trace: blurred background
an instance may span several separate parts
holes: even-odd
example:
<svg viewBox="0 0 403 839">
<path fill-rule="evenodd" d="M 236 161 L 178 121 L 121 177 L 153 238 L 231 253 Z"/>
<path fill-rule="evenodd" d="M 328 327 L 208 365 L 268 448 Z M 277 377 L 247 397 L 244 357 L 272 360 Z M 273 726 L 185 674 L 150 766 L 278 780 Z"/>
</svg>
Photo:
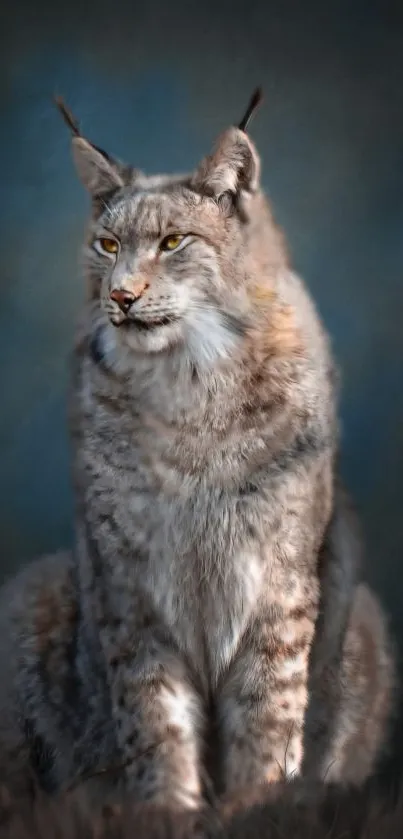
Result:
<svg viewBox="0 0 403 839">
<path fill-rule="evenodd" d="M 356 0 L 300 1 L 179 0 L 173 5 L 162 2 L 132 2 L 19 0 L 2 4 L 0 12 L 0 234 L 1 239 L 0 368 L 0 575 L 3 579 L 32 557 L 72 543 L 72 507 L 65 414 L 65 398 L 69 355 L 76 313 L 84 290 L 79 269 L 79 251 L 88 207 L 86 195 L 77 181 L 70 157 L 68 133 L 50 99 L 60 92 L 80 120 L 84 132 L 98 145 L 150 172 L 185 170 L 194 166 L 223 128 L 239 119 L 256 84 L 264 86 L 265 102 L 250 130 L 262 154 L 264 183 L 279 221 L 285 228 L 296 268 L 306 279 L 333 340 L 334 350 L 342 370 L 343 471 L 362 517 L 370 578 L 382 596 L 403 645 L 403 2 Z"/>
</svg>

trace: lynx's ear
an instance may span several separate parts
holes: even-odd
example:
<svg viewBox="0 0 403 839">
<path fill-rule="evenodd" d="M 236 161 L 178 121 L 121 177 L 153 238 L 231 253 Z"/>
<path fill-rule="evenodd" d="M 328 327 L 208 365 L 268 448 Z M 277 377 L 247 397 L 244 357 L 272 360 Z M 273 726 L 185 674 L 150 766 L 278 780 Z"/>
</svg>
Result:
<svg viewBox="0 0 403 839">
<path fill-rule="evenodd" d="M 96 198 L 119 188 L 124 185 L 121 169 L 118 163 L 110 158 L 105 152 L 94 145 L 81 135 L 78 123 L 61 98 L 55 97 L 56 104 L 64 120 L 73 134 L 72 147 L 74 161 L 79 178 L 92 197 Z"/>
<path fill-rule="evenodd" d="M 212 154 L 203 160 L 192 180 L 192 184 L 196 190 L 218 199 L 229 193 L 233 199 L 244 198 L 258 191 L 260 179 L 260 160 L 254 145 L 246 133 L 247 126 L 262 97 L 260 88 L 253 95 L 246 112 L 238 127 L 232 127 L 221 135 Z"/>
<path fill-rule="evenodd" d="M 218 199 L 224 192 L 229 192 L 235 195 L 243 190 L 252 193 L 257 191 L 259 185 L 260 167 L 259 157 L 253 145 L 246 134 L 237 128 L 230 128 L 220 137 L 213 154 L 203 160 L 193 179 L 193 184 L 195 188 Z"/>
<path fill-rule="evenodd" d="M 97 197 L 117 189 L 123 186 L 124 182 L 119 171 L 118 164 L 103 152 L 82 137 L 74 137 L 72 143 L 73 157 L 78 175 L 83 184 L 93 197 Z"/>
</svg>

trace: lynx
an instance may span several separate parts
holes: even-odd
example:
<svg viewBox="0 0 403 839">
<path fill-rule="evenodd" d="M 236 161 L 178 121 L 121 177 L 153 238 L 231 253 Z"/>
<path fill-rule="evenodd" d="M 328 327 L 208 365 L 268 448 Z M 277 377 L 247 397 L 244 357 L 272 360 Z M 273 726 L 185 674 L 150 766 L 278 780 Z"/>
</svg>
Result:
<svg viewBox="0 0 403 839">
<path fill-rule="evenodd" d="M 382 612 L 373 593 L 358 580 L 356 526 L 337 473 L 338 440 L 336 375 L 329 342 L 305 285 L 292 269 L 285 244 L 260 185 L 260 160 L 243 122 L 222 134 L 213 152 L 190 175 L 150 177 L 118 162 L 83 137 L 70 116 L 74 161 L 92 205 L 84 253 L 88 292 L 75 343 L 70 409 L 73 479 L 76 502 L 76 544 L 73 558 L 45 560 L 3 591 L 3 645 L 9 673 L 3 706 L 4 742 L 33 766 L 45 789 L 57 789 L 81 775 L 120 765 L 120 777 L 135 800 L 197 809 L 210 782 L 218 794 L 233 795 L 239 788 L 301 775 L 358 783 L 370 775 L 384 739 L 393 687 L 393 658 Z"/>
</svg>

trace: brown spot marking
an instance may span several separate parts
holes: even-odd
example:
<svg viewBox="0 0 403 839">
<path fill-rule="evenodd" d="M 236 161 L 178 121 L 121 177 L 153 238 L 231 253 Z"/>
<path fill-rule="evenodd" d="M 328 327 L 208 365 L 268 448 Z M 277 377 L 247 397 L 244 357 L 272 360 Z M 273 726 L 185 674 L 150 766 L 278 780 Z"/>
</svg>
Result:
<svg viewBox="0 0 403 839">
<path fill-rule="evenodd" d="M 294 642 L 289 644 L 282 642 L 281 639 L 273 639 L 273 640 L 270 646 L 270 656 L 272 660 L 285 659 L 293 659 L 302 652 L 308 653 L 310 637 L 304 634 Z"/>
<path fill-rule="evenodd" d="M 102 405 L 106 412 L 110 412 L 121 415 L 122 411 L 122 405 L 121 400 L 109 393 L 105 392 L 101 392 L 97 394 L 97 400 L 100 405 Z"/>
<path fill-rule="evenodd" d="M 297 672 L 291 676 L 284 678 L 276 678 L 274 688 L 277 694 L 280 694 L 286 690 L 291 689 L 297 690 L 301 688 L 306 688 L 307 682 L 307 678 L 304 674 Z"/>
<path fill-rule="evenodd" d="M 172 724 L 167 724 L 165 731 L 167 741 L 168 739 L 176 743 L 180 743 L 182 737 L 182 733 L 180 728 L 176 725 Z"/>
<path fill-rule="evenodd" d="M 290 736 L 290 731 L 300 733 L 301 727 L 296 720 L 292 719 L 279 720 L 278 715 L 275 713 L 267 712 L 264 717 L 264 722 L 265 732 L 270 732 L 273 737 L 273 734 L 276 740 L 289 740 Z"/>
<path fill-rule="evenodd" d="M 288 619 L 298 622 L 307 618 L 307 606 L 299 606 L 291 609 L 288 614 Z"/>
</svg>

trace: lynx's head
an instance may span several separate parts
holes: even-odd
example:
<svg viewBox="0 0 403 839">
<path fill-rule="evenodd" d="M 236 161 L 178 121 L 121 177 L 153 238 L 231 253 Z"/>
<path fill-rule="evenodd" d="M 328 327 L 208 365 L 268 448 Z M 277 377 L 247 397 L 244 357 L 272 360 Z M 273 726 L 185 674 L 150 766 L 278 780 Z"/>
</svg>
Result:
<svg viewBox="0 0 403 839">
<path fill-rule="evenodd" d="M 250 240 L 256 225 L 253 220 L 253 203 L 259 199 L 260 164 L 257 152 L 245 131 L 247 118 L 237 127 L 231 127 L 219 138 L 214 151 L 191 175 L 178 177 L 159 176 L 148 177 L 137 170 L 123 165 L 82 137 L 72 118 L 67 115 L 73 134 L 73 156 L 80 179 L 90 194 L 93 208 L 85 254 L 87 275 L 105 313 L 122 341 L 133 350 L 142 353 L 160 353 L 182 345 L 194 363 L 207 364 L 228 356 L 235 344 L 241 340 L 248 326 L 249 304 L 248 281 L 252 273 Z M 247 117 L 257 103 L 252 100 Z"/>
</svg>

